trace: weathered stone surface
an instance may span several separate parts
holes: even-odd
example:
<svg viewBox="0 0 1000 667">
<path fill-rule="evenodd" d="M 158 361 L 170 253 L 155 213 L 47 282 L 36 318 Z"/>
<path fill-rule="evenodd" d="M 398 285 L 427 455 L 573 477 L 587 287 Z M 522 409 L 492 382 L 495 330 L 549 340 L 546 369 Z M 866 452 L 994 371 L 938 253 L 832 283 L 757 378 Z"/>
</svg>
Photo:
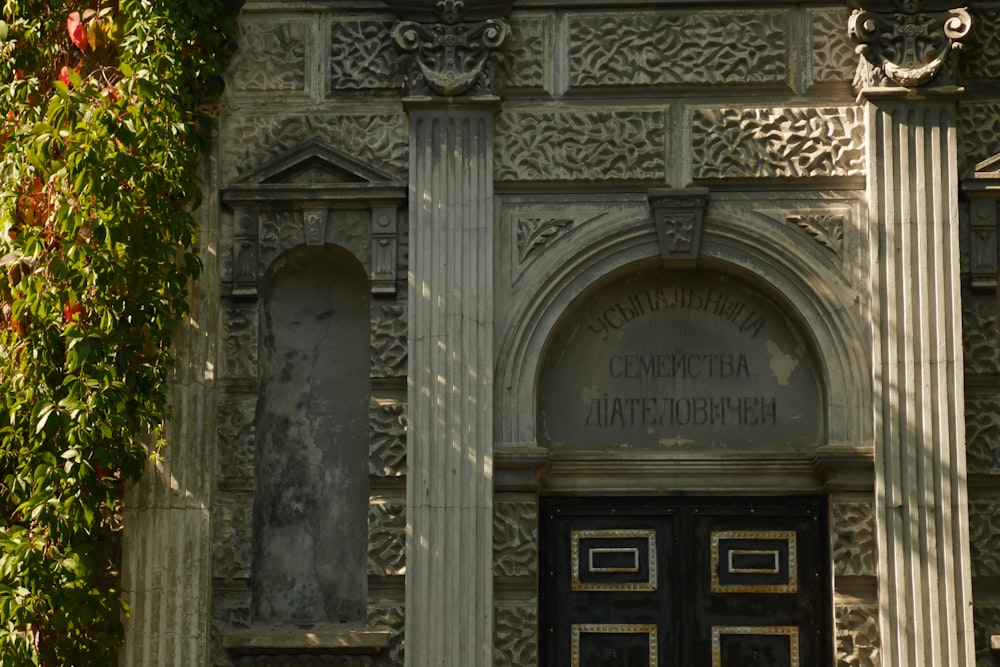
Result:
<svg viewBox="0 0 1000 667">
<path fill-rule="evenodd" d="M 959 142 L 959 159 L 960 173 L 965 177 L 973 172 L 977 163 L 990 157 L 998 152 L 996 137 L 1000 136 L 1000 103 L 992 102 L 962 102 L 958 108 L 958 121 L 957 126 Z"/>
<path fill-rule="evenodd" d="M 376 657 L 375 664 L 379 667 L 402 667 L 404 663 L 404 605 L 381 602 L 368 604 L 367 619 L 369 627 L 373 629 L 389 629 L 392 633 L 390 637 L 388 649 L 379 653 Z"/>
<path fill-rule="evenodd" d="M 396 477 L 406 474 L 406 437 L 407 425 L 406 404 L 386 401 L 373 401 L 370 410 L 371 449 L 369 470 L 370 474 L 381 477 Z"/>
<path fill-rule="evenodd" d="M 223 305 L 222 322 L 222 377 L 229 379 L 255 379 L 257 374 L 258 346 L 258 309 L 255 303 L 231 302 Z"/>
<path fill-rule="evenodd" d="M 1000 505 L 994 500 L 978 500 L 970 502 L 969 515 L 970 548 L 972 563 L 972 571 L 974 576 L 1000 576 Z M 995 633 L 1000 635 L 1000 627 Z"/>
<path fill-rule="evenodd" d="M 231 581 L 250 579 L 252 570 L 252 550 L 253 512 L 252 497 L 248 494 L 221 494 L 214 506 L 212 545 L 213 557 L 212 572 L 213 578 Z"/>
<path fill-rule="evenodd" d="M 494 615 L 495 634 L 494 639 L 494 666 L 499 667 L 516 667 L 538 665 L 537 618 L 537 600 L 532 600 L 522 603 L 511 602 L 496 604 Z"/>
<path fill-rule="evenodd" d="M 548 22 L 544 15 L 527 13 L 515 14 L 510 15 L 511 38 L 502 66 L 506 86 L 510 88 L 522 88 L 539 89 L 544 85 L 546 60 L 544 53 L 545 45 L 548 38 Z"/>
<path fill-rule="evenodd" d="M 775 178 L 862 175 L 864 167 L 864 126 L 861 110 L 857 107 L 786 107 L 782 108 L 696 108 L 693 112 L 692 148 L 693 174 L 696 179 L 735 178 Z"/>
<path fill-rule="evenodd" d="M 1000 319 L 1000 305 L 995 295 L 979 295 L 965 289 L 962 295 L 962 325 L 965 372 L 979 374 L 993 374 L 1000 373 L 1000 340 L 998 340 L 998 319 Z"/>
<path fill-rule="evenodd" d="M 241 92 L 303 91 L 305 86 L 306 53 L 308 34 L 308 24 L 302 21 L 267 18 L 247 18 L 239 22 L 238 49 L 228 69 L 227 77 L 228 87 Z"/>
<path fill-rule="evenodd" d="M 368 516 L 368 574 L 376 576 L 390 576 L 405 574 L 405 533 L 406 525 L 404 500 L 381 499 L 370 501 Z"/>
<path fill-rule="evenodd" d="M 397 88 L 402 85 L 402 70 L 391 41 L 392 20 L 357 19 L 353 20 L 335 20 L 331 22 L 331 42 L 329 59 L 330 73 L 329 84 L 332 92 L 392 88 Z"/>
<path fill-rule="evenodd" d="M 784 81 L 787 75 L 785 30 L 786 15 L 781 12 L 762 10 L 753 13 L 707 12 L 685 13 L 649 12 L 589 13 L 569 15 L 569 34 L 570 83 L 573 87 L 676 84 L 767 83 Z"/>
<path fill-rule="evenodd" d="M 875 562 L 876 554 L 874 505 L 869 502 L 834 502 L 831 507 L 831 521 L 834 538 L 832 552 L 835 576 L 852 575 L 863 575 L 872 576 L 876 575 Z"/>
<path fill-rule="evenodd" d="M 537 570 L 538 546 L 537 509 L 535 502 L 509 501 L 500 501 L 494 503 L 493 538 L 494 562 L 493 569 L 494 576 L 534 576 Z"/>
<path fill-rule="evenodd" d="M 405 377 L 407 369 L 407 329 L 405 305 L 395 305 L 375 304 L 372 310 L 371 329 L 372 377 L 379 378 Z"/>
<path fill-rule="evenodd" d="M 296 147 L 311 139 L 318 138 L 391 174 L 402 176 L 406 174 L 408 147 L 408 118 L 401 112 L 395 113 L 338 115 L 281 115 L 244 112 L 227 119 L 223 132 L 235 140 L 223 143 L 222 166 L 222 181 L 226 183 L 292 151 Z"/>
<path fill-rule="evenodd" d="M 985 604 L 974 606 L 973 612 L 976 654 L 976 667 L 1000 667 L 1000 653 L 991 648 L 991 636 L 1000 634 L 1000 607 Z"/>
<path fill-rule="evenodd" d="M 364 261 L 368 259 L 371 233 L 370 212 L 362 210 L 329 210 L 321 208 L 304 211 L 285 210 L 261 211 L 258 216 L 260 228 L 259 247 L 259 270 L 262 274 L 282 253 L 302 245 L 337 244 L 347 249 L 356 257 Z"/>
<path fill-rule="evenodd" d="M 853 79 L 857 64 L 857 56 L 852 45 L 848 42 L 846 27 L 849 14 L 847 8 L 825 9 L 811 9 L 813 50 L 812 57 L 813 81 L 817 83 L 840 82 L 850 83 Z"/>
<path fill-rule="evenodd" d="M 877 610 L 873 607 L 858 607 L 836 606 L 836 649 L 837 667 L 880 667 L 881 663 L 880 644 L 877 619 Z"/>
<path fill-rule="evenodd" d="M 242 656 L 236 659 L 234 663 L 237 667 L 369 667 L 374 665 L 374 657 L 369 655 L 326 655 L 311 653 L 289 653 L 291 654 L 273 655 L 268 654 L 248 656 Z"/>
<path fill-rule="evenodd" d="M 224 396 L 219 402 L 217 410 L 217 428 L 218 440 L 216 462 L 216 478 L 219 483 L 226 485 L 236 484 L 252 488 L 255 473 L 254 464 L 255 437 L 254 418 L 257 401 L 257 394 L 236 394 Z"/>
<path fill-rule="evenodd" d="M 1000 472 L 1000 399 L 967 399 L 965 415 L 966 421 L 966 448 L 969 473 L 993 473 Z"/>
<path fill-rule="evenodd" d="M 1000 75 L 1000 6 L 995 4 L 991 6 L 978 6 L 969 8 L 974 24 L 974 29 L 961 53 L 960 70 L 964 81 L 972 84 L 972 90 L 978 90 L 977 81 L 995 81 Z"/>
<path fill-rule="evenodd" d="M 658 111 L 614 110 L 518 112 L 502 113 L 498 116 L 495 152 L 496 179 L 503 181 L 532 180 L 590 180 L 651 179 L 664 177 L 665 113 Z"/>
</svg>

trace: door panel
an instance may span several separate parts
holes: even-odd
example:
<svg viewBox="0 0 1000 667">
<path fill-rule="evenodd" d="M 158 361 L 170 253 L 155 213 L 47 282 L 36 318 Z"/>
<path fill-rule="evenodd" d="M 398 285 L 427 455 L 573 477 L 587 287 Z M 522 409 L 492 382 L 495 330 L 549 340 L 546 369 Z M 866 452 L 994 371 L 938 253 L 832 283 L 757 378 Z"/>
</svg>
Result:
<svg viewBox="0 0 1000 667">
<path fill-rule="evenodd" d="M 674 498 L 655 497 L 619 499 L 543 498 L 542 549 L 544 560 L 540 585 L 542 629 L 541 664 L 548 667 L 671 667 L 675 665 L 714 667 L 777 667 L 822 666 L 828 664 L 828 606 L 824 500 L 809 498 L 748 499 Z"/>
</svg>

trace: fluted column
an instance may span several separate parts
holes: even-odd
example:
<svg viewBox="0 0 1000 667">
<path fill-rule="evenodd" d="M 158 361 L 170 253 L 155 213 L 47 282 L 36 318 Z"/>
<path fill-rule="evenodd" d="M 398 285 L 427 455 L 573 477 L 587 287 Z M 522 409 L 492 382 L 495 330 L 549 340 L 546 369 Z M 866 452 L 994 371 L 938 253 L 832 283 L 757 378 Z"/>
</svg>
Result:
<svg viewBox="0 0 1000 667">
<path fill-rule="evenodd" d="M 862 43 L 861 99 L 866 111 L 868 195 L 871 230 L 871 278 L 875 412 L 877 542 L 879 550 L 879 616 L 884 664 L 912 667 L 971 667 L 974 663 L 972 627 L 965 446 L 958 223 L 958 176 L 955 121 L 957 89 L 948 75 L 955 65 L 946 58 L 955 44 L 968 30 L 968 15 L 962 10 L 946 11 L 937 24 L 924 24 L 929 14 L 879 14 L 859 9 L 852 20 L 852 35 Z M 935 60 L 925 57 L 913 35 L 942 40 Z M 913 67 L 884 58 L 909 54 L 914 60 Z M 899 38 L 891 50 L 885 47 L 891 38 Z"/>
<path fill-rule="evenodd" d="M 408 667 L 487 667 L 492 665 L 493 605 L 492 590 L 493 434 L 493 123 L 499 100 L 493 96 L 493 52 L 507 39 L 507 25 L 497 20 L 465 21 L 463 3 L 441 2 L 438 24 L 401 21 L 393 32 L 398 46 L 408 57 L 410 97 L 406 101 L 410 119 L 408 444 L 405 661 Z"/>
</svg>

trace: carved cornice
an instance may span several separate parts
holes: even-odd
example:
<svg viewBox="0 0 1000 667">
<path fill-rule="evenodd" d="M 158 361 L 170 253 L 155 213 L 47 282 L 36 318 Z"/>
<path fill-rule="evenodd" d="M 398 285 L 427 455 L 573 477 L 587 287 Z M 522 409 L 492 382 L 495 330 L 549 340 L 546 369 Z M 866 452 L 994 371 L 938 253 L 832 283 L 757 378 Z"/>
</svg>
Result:
<svg viewBox="0 0 1000 667">
<path fill-rule="evenodd" d="M 494 94 L 496 64 L 501 50 L 510 36 L 510 30 L 506 22 L 498 18 L 468 21 L 464 0 L 441 0 L 435 4 L 438 22 L 399 21 L 394 27 L 392 33 L 395 46 L 402 53 L 407 69 L 408 92 L 411 96 L 434 95 L 451 97 L 470 93 L 484 96 Z"/>
<path fill-rule="evenodd" d="M 913 88 L 930 84 L 942 86 L 956 85 L 955 77 L 957 54 L 971 30 L 971 17 L 965 8 L 941 8 L 919 0 L 896 0 L 892 3 L 865 3 L 865 7 L 855 8 L 849 19 L 848 33 L 861 57 L 854 83 L 856 90 L 875 87 L 896 87 Z"/>
</svg>

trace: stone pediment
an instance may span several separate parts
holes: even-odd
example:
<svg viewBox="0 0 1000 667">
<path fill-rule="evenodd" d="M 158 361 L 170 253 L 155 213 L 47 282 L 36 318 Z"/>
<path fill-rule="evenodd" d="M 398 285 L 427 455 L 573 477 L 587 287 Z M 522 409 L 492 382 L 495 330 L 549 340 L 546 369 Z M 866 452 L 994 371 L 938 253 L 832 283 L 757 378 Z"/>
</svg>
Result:
<svg viewBox="0 0 1000 667">
<path fill-rule="evenodd" d="M 252 172 L 222 192 L 223 203 L 230 204 L 252 202 L 267 203 L 326 201 L 334 200 L 357 201 L 400 200 L 405 197 L 405 185 L 391 175 L 368 164 L 355 157 L 316 140 L 311 140 Z"/>
<path fill-rule="evenodd" d="M 976 164 L 974 173 L 972 176 L 972 181 L 993 181 L 992 185 L 1000 184 L 1000 152 Z"/>
</svg>

